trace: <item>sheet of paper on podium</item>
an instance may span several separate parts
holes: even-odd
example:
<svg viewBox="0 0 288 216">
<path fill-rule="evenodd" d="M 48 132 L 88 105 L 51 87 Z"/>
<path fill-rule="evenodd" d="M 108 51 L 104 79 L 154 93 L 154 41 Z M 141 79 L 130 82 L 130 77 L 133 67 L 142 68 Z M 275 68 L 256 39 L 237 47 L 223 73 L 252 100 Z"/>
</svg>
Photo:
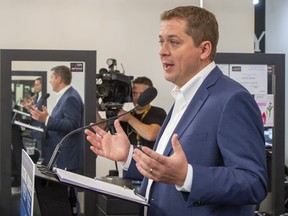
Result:
<svg viewBox="0 0 288 216">
<path fill-rule="evenodd" d="M 41 132 L 44 132 L 43 128 L 33 126 L 29 124 L 27 124 L 16 120 L 12 122 L 14 123 L 12 124 L 14 124 L 27 128 Z"/>
<path fill-rule="evenodd" d="M 81 175 L 70 172 L 62 169 L 57 168 L 53 168 L 56 173 L 60 181 L 66 183 L 84 188 L 107 195 L 113 196 L 119 198 L 130 201 L 140 204 L 149 206 L 149 205 L 145 198 L 139 194 L 138 194 L 133 190 L 127 187 L 124 187 L 106 182 Z"/>
</svg>

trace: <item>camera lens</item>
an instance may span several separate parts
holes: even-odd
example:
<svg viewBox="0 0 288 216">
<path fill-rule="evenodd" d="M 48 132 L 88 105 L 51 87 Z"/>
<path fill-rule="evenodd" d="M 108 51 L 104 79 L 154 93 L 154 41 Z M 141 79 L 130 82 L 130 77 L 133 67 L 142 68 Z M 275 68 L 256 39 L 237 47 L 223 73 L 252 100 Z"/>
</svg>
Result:
<svg viewBox="0 0 288 216">
<path fill-rule="evenodd" d="M 97 95 L 100 97 L 107 97 L 109 93 L 109 87 L 106 85 L 101 85 L 97 86 L 96 92 L 97 90 Z"/>
</svg>

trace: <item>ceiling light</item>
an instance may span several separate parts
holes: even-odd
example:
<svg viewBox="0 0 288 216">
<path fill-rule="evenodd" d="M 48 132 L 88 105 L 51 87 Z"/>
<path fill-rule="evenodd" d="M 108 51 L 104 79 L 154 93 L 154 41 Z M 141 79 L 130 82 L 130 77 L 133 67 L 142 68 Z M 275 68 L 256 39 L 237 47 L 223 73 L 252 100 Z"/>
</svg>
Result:
<svg viewBox="0 0 288 216">
<path fill-rule="evenodd" d="M 253 0 L 253 4 L 255 5 L 259 3 L 259 0 Z"/>
</svg>

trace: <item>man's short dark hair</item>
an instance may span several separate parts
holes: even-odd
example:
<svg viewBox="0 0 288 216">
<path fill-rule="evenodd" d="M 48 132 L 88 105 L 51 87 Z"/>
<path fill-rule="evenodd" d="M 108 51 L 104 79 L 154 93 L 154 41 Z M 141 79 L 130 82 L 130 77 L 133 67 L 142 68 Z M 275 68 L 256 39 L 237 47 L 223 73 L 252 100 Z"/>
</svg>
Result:
<svg viewBox="0 0 288 216">
<path fill-rule="evenodd" d="M 72 74 L 69 67 L 62 65 L 58 66 L 56 66 L 51 69 L 51 71 L 54 71 L 54 73 L 56 76 L 60 76 L 65 84 L 68 85 L 70 85 L 72 80 Z"/>
<path fill-rule="evenodd" d="M 170 20 L 174 18 L 185 20 L 187 23 L 186 29 L 186 33 L 191 36 L 196 46 L 198 46 L 204 41 L 210 41 L 212 45 L 212 50 L 210 56 L 210 60 L 214 59 L 216 53 L 219 36 L 218 27 L 218 23 L 214 14 L 207 10 L 196 6 L 180 6 L 173 9 L 169 10 L 163 12 L 160 17 L 161 21 Z"/>
<path fill-rule="evenodd" d="M 150 86 L 148 87 L 153 87 L 153 85 L 152 81 L 148 78 L 144 76 L 142 77 L 137 77 L 134 81 L 133 79 L 133 83 L 132 81 L 133 85 L 136 84 L 144 84 Z"/>
</svg>

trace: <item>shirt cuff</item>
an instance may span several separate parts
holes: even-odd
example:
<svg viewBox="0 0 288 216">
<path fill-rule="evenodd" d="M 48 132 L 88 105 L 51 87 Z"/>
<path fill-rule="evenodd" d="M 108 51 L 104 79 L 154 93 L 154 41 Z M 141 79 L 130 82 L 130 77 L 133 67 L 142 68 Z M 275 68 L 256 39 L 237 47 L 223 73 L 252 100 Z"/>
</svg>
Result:
<svg viewBox="0 0 288 216">
<path fill-rule="evenodd" d="M 45 122 L 45 126 L 47 126 L 48 125 L 48 121 L 50 116 L 48 115 Z"/>
<path fill-rule="evenodd" d="M 185 192 L 191 192 L 192 187 L 193 175 L 193 169 L 192 165 L 188 164 L 188 168 L 186 178 L 183 185 L 180 187 L 179 188 L 176 184 L 175 186 L 178 191 Z"/>
<path fill-rule="evenodd" d="M 130 145 L 129 153 L 127 159 L 125 163 L 122 163 L 122 169 L 126 171 L 127 171 L 131 163 L 133 155 L 133 151 L 134 149 L 133 145 Z"/>
</svg>

